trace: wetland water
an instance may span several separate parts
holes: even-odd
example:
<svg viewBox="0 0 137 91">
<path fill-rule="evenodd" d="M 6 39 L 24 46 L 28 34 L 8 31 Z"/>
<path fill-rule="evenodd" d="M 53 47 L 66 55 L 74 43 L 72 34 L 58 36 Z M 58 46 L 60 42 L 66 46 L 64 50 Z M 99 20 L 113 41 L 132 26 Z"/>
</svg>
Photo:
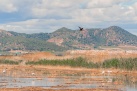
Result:
<svg viewBox="0 0 137 91">
<path fill-rule="evenodd" d="M 113 89 L 115 89 L 121 91 L 137 91 L 137 83 L 132 81 L 132 79 L 136 79 L 137 78 L 132 78 L 128 76 L 67 76 L 51 77 L 47 76 L 38 78 L 33 77 L 29 78 L 18 78 L 7 76 L 0 75 L 0 88 L 18 88 L 31 86 L 34 87 L 40 87 L 54 89 L 74 89 L 78 88 L 79 89 L 96 88 Z"/>
</svg>

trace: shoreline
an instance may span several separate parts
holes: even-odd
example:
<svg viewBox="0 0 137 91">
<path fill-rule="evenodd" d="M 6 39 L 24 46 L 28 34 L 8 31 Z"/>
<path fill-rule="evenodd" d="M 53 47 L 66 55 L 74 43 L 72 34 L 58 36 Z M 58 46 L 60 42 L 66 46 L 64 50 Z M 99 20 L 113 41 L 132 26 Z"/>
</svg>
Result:
<svg viewBox="0 0 137 91">
<path fill-rule="evenodd" d="M 119 91 L 121 85 L 124 86 L 123 83 L 124 85 L 123 81 L 119 80 L 117 80 L 113 82 L 109 82 L 108 83 L 109 79 L 103 78 L 87 78 L 89 77 L 93 77 L 112 76 L 123 76 L 124 78 L 129 77 L 131 76 L 130 80 L 132 80 L 137 81 L 137 79 L 132 78 L 134 77 L 137 78 L 137 71 L 126 71 L 118 69 L 94 69 L 82 68 L 76 67 L 78 68 L 74 68 L 67 66 L 49 66 L 31 65 L 0 65 L 0 74 L 2 74 L 3 68 L 7 68 L 5 76 L 7 76 L 11 73 L 9 72 L 13 72 L 13 74 L 11 75 L 13 78 L 13 83 L 19 82 L 15 79 L 18 78 L 34 78 L 35 80 L 35 82 L 44 80 L 45 79 L 52 79 L 59 78 L 64 79 L 65 84 L 63 85 L 59 85 L 49 87 L 51 88 L 46 88 L 31 86 L 33 87 L 27 87 L 27 86 L 19 88 L 20 87 L 10 88 L 0 88 L 0 91 L 54 91 L 58 89 L 62 91 Z M 82 84 L 80 83 L 87 84 L 93 84 L 93 82 L 97 82 L 99 85 L 99 87 L 91 88 L 75 88 L 73 89 L 65 87 L 74 84 Z M 70 77 L 81 77 L 76 79 L 75 78 L 74 82 L 68 82 L 66 81 L 72 78 Z M 116 88 L 113 88 L 115 87 L 116 85 Z M 83 77 L 85 78 L 80 78 Z M 122 89 L 121 91 L 123 91 Z M 103 72 L 105 73 L 102 73 Z M 114 87 L 113 86 L 114 84 Z"/>
</svg>

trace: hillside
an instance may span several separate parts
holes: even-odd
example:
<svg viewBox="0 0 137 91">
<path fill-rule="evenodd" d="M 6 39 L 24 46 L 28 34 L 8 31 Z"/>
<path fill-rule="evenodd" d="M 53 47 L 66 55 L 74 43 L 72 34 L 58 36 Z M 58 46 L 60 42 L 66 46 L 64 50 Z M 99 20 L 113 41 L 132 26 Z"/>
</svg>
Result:
<svg viewBox="0 0 137 91">
<path fill-rule="evenodd" d="M 117 26 L 110 26 L 110 27 L 102 29 L 98 28 L 86 29 L 85 30 L 80 32 L 79 30 L 72 30 L 64 27 L 57 30 L 51 33 L 40 33 L 30 34 L 11 32 L 12 31 L 6 32 L 8 31 L 1 30 L 0 35 L 0 42 L 2 46 L 0 48 L 2 50 L 8 50 L 12 49 L 17 50 L 17 49 L 26 50 L 37 50 L 42 51 L 44 50 L 53 51 L 51 50 L 58 51 L 72 49 L 88 49 L 97 48 L 100 46 L 112 46 L 127 45 L 136 46 L 137 44 L 137 36 L 134 35 L 121 28 Z"/>
<path fill-rule="evenodd" d="M 111 27 L 103 29 L 98 28 L 90 29 L 85 29 L 85 30 L 81 32 L 77 30 L 72 30 L 65 28 L 58 29 L 58 30 L 52 33 L 51 33 L 50 37 L 51 36 L 49 40 L 47 41 L 51 42 L 55 43 L 55 44 L 69 48 L 80 49 L 90 49 L 94 47 L 95 48 L 99 46 L 112 46 L 127 45 L 131 45 L 136 46 L 137 44 L 137 36 L 134 35 L 121 28 L 117 26 L 111 26 Z"/>
<path fill-rule="evenodd" d="M 0 49 L 0 51 L 4 51 L 17 50 L 26 50 L 35 51 L 33 50 L 38 51 L 46 51 L 44 50 L 49 51 L 61 51 L 66 50 L 66 49 L 60 46 L 57 46 L 56 44 L 48 42 L 44 40 L 45 36 L 44 38 L 41 36 L 40 35 L 40 39 L 38 35 L 39 35 L 41 34 L 39 34 L 35 36 L 35 34 L 30 35 L 26 34 L 17 33 L 13 32 L 9 32 L 2 30 L 2 32 L 0 32 L 0 46 L 1 44 Z"/>
<path fill-rule="evenodd" d="M 101 36 L 102 34 L 104 39 L 105 37 L 106 43 L 106 45 L 112 46 L 113 45 L 121 45 L 119 44 L 128 45 L 136 45 L 137 43 L 137 36 L 134 35 L 119 27 L 115 26 L 112 26 L 110 27 L 102 30 Z"/>
<path fill-rule="evenodd" d="M 15 36 L 21 36 L 27 38 L 33 38 L 42 40 L 46 40 L 50 38 L 50 35 L 47 33 L 37 33 L 31 34 L 19 33 L 11 31 L 8 32 Z"/>
<path fill-rule="evenodd" d="M 0 29 L 0 38 L 6 37 L 9 36 L 13 36 L 11 33 L 4 30 Z"/>
</svg>

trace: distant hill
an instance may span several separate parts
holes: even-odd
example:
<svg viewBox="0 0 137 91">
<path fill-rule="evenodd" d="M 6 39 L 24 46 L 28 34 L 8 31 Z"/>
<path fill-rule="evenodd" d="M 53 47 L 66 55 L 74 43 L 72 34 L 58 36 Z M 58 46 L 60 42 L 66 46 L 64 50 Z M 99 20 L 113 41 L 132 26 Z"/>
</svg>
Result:
<svg viewBox="0 0 137 91">
<path fill-rule="evenodd" d="M 0 29 L 0 38 L 6 37 L 9 36 L 13 36 L 11 33 L 4 30 Z"/>
<path fill-rule="evenodd" d="M 31 35 L 22 33 L 10 32 L 9 32 L 2 30 L 2 32 L 0 32 L 0 51 L 4 51 L 17 50 L 26 50 L 35 51 L 33 50 L 38 51 L 61 51 L 66 50 L 66 48 L 59 46 L 53 43 L 47 42 L 46 39 L 45 34 L 41 33 L 43 34 L 38 33 L 40 34 L 33 34 Z M 44 36 L 39 36 L 42 35 Z"/>
<path fill-rule="evenodd" d="M 68 48 L 83 49 L 89 49 L 94 48 L 100 46 L 112 46 L 127 45 L 131 45 L 136 46 L 137 44 L 137 36 L 134 35 L 121 28 L 117 26 L 110 26 L 110 27 L 103 29 L 98 28 L 90 29 L 85 29 L 85 30 L 81 32 L 77 30 L 72 30 L 62 27 L 64 28 L 61 28 L 54 32 L 49 35 L 51 36 L 50 39 L 47 41 L 51 42 L 55 43 L 55 44 L 63 46 Z"/>
<path fill-rule="evenodd" d="M 33 34 L 17 33 L 16 32 L 0 30 L 0 50 L 22 50 L 31 50 L 46 51 L 44 50 L 53 51 L 60 51 L 74 49 L 88 49 L 97 48 L 100 46 L 112 46 L 127 45 L 136 46 L 137 44 L 137 36 L 134 35 L 121 28 L 117 26 L 110 26 L 110 27 L 102 29 L 101 28 L 97 28 L 85 29 L 84 31 L 74 30 L 69 29 L 64 27 L 57 30 L 51 33 L 37 33 Z"/>
<path fill-rule="evenodd" d="M 49 33 L 37 33 L 31 34 L 19 33 L 11 31 L 8 32 L 15 36 L 20 36 L 28 38 L 33 38 L 42 40 L 46 40 L 50 38 L 50 37 Z"/>
</svg>

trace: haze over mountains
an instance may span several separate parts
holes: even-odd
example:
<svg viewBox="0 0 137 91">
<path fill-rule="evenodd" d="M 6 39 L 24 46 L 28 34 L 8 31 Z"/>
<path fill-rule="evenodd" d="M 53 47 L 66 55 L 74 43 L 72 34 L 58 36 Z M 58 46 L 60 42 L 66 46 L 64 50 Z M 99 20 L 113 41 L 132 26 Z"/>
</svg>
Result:
<svg viewBox="0 0 137 91">
<path fill-rule="evenodd" d="M 40 33 L 32 34 L 18 33 L 10 31 L 0 30 L 0 50 L 6 51 L 13 50 L 27 50 L 50 51 L 60 51 L 74 49 L 88 49 L 97 48 L 101 46 L 114 46 L 125 45 L 129 45 L 136 46 L 137 44 L 137 36 L 134 35 L 121 28 L 117 26 L 110 26 L 110 27 L 102 29 L 101 28 L 97 28 L 85 29 L 84 31 L 74 30 L 69 29 L 64 27 L 59 29 L 54 32 L 50 33 Z"/>
</svg>

